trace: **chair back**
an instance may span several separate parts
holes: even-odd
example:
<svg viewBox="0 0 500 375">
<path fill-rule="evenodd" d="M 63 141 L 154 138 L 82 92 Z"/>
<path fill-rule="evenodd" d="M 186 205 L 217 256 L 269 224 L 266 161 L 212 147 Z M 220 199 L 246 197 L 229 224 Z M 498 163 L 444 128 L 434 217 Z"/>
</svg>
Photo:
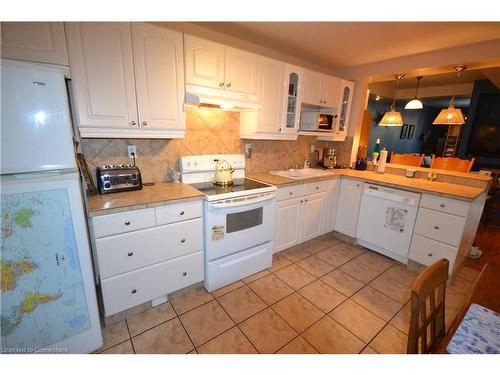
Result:
<svg viewBox="0 0 500 375">
<path fill-rule="evenodd" d="M 409 331 L 407 347 L 407 353 L 412 354 L 423 354 L 435 352 L 446 333 L 445 322 L 445 304 L 446 284 L 448 277 L 449 260 L 445 259 L 441 259 L 425 269 L 414 281 L 411 288 L 411 310 Z"/>
<path fill-rule="evenodd" d="M 423 154 L 419 155 L 411 154 L 399 154 L 392 152 L 391 155 L 390 159 L 390 163 L 406 165 L 417 167 L 419 167 L 422 163 L 424 156 Z"/>
<path fill-rule="evenodd" d="M 474 163 L 475 157 L 470 160 L 451 157 L 438 157 L 432 156 L 431 168 L 447 170 L 459 172 L 470 172 Z"/>
</svg>

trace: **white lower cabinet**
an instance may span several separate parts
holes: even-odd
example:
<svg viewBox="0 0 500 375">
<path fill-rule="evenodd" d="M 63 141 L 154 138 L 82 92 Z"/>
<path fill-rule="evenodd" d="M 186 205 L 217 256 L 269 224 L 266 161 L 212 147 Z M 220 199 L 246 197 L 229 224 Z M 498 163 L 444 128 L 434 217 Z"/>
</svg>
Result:
<svg viewBox="0 0 500 375">
<path fill-rule="evenodd" d="M 96 264 L 102 292 L 105 316 L 109 316 L 203 280 L 204 275 L 202 201 L 183 203 L 122 213 L 98 216 L 92 218 L 93 243 L 96 257 Z"/>
<path fill-rule="evenodd" d="M 409 259 L 424 265 L 429 265 L 440 259 L 444 258 L 449 260 L 449 275 L 453 274 L 461 265 L 469 252 L 476 233 L 482 210 L 473 208 L 481 208 L 484 204 L 485 196 L 480 196 L 473 201 L 467 201 L 430 194 L 422 194 L 422 196 L 410 247 Z"/>
<path fill-rule="evenodd" d="M 104 304 L 105 315 L 109 316 L 159 297 L 166 294 L 203 280 L 204 276 L 203 257 L 203 251 L 198 252 L 147 267 L 110 278 L 101 281 L 101 287 Z"/>
<path fill-rule="evenodd" d="M 295 198 L 282 201 L 276 203 L 275 241 L 275 253 L 298 244 L 301 238 L 300 233 L 301 215 L 302 207 L 301 198 Z"/>
<path fill-rule="evenodd" d="M 351 237 L 356 237 L 357 224 L 362 192 L 362 181 L 343 177 L 340 181 L 340 188 L 338 200 L 338 204 L 335 223 L 335 230 Z"/>
<path fill-rule="evenodd" d="M 324 213 L 326 206 L 327 193 L 326 191 L 329 181 L 321 181 L 317 182 L 278 188 L 277 197 L 275 220 L 275 235 L 274 239 L 275 245 L 274 252 L 278 252 L 318 236 L 321 235 L 324 227 Z"/>
<path fill-rule="evenodd" d="M 319 193 L 317 194 L 309 195 L 304 197 L 303 209 L 302 222 L 302 241 L 306 241 L 321 235 L 322 231 L 323 214 L 325 206 L 326 197 L 326 193 Z"/>
<path fill-rule="evenodd" d="M 326 200 L 324 214 L 322 231 L 321 235 L 332 231 L 335 229 L 336 216 L 339 198 L 340 182 L 340 178 L 335 178 L 327 181 Z"/>
</svg>

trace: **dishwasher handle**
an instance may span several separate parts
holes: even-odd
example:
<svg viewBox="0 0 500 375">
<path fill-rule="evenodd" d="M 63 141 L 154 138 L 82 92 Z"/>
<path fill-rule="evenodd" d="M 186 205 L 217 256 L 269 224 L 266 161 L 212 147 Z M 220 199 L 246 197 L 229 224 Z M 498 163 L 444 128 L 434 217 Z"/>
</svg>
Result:
<svg viewBox="0 0 500 375">
<path fill-rule="evenodd" d="M 366 184 L 363 193 L 363 195 L 371 196 L 411 206 L 415 206 L 418 205 L 418 200 L 413 197 L 409 196 L 403 191 L 399 191 L 395 189 L 391 189 L 375 185 Z"/>
</svg>

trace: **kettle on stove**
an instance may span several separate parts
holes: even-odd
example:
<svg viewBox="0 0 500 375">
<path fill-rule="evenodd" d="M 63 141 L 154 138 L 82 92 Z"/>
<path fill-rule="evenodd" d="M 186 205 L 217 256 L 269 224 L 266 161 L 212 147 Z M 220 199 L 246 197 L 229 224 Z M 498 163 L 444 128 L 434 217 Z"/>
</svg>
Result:
<svg viewBox="0 0 500 375">
<path fill-rule="evenodd" d="M 218 186 L 229 186 L 233 184 L 232 174 L 234 171 L 228 161 L 220 159 L 216 161 L 215 174 L 213 183 Z"/>
</svg>

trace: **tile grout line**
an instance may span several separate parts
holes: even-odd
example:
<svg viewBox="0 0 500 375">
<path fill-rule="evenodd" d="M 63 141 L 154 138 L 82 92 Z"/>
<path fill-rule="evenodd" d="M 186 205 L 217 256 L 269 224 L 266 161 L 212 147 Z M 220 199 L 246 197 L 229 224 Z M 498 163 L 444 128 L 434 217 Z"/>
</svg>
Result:
<svg viewBox="0 0 500 375">
<path fill-rule="evenodd" d="M 193 341 L 189 334 L 189 333 L 185 327 L 176 310 L 172 303 L 171 304 L 173 309 L 176 315 L 176 317 L 179 321 L 186 334 L 192 345 L 195 350 L 196 350 L 196 346 L 195 346 Z M 186 352 L 185 354 L 189 353 L 190 352 Z M 200 305 L 201 306 L 205 304 Z M 192 351 L 191 349 L 190 351 Z"/>
<path fill-rule="evenodd" d="M 129 336 L 129 340 L 131 343 L 131 344 L 134 354 L 136 354 L 135 347 L 133 342 L 132 337 L 128 323 L 128 321 L 129 320 L 125 319 L 125 322 Z"/>
</svg>

